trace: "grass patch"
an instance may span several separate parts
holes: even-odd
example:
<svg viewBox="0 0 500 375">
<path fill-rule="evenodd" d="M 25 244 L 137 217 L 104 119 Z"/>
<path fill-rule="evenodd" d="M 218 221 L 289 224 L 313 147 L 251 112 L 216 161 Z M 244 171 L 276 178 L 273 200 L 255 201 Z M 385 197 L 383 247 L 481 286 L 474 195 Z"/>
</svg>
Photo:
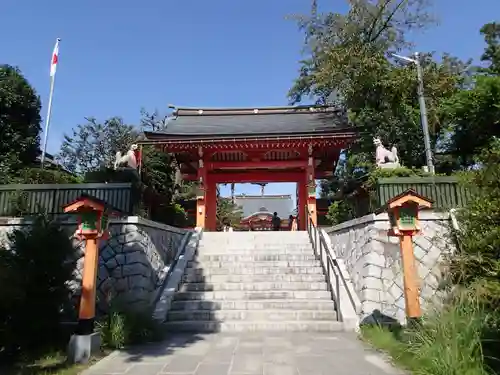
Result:
<svg viewBox="0 0 500 375">
<path fill-rule="evenodd" d="M 122 307 L 118 304 L 112 304 L 108 315 L 102 320 L 97 323 L 97 329 L 101 335 L 101 342 L 106 348 L 115 349 L 123 349 L 129 346 L 134 345 L 160 341 L 165 337 L 164 327 L 152 318 L 153 312 L 147 308 L 143 312 L 128 310 Z"/>
<path fill-rule="evenodd" d="M 375 348 L 382 351 L 390 356 L 394 363 L 398 366 L 405 369 L 411 370 L 415 368 L 415 358 L 413 354 L 409 353 L 407 348 L 404 342 L 400 336 L 404 332 L 403 329 L 395 331 L 389 328 L 376 325 L 366 325 L 361 327 L 361 336 L 363 340 L 371 344 Z"/>
<path fill-rule="evenodd" d="M 100 353 L 95 353 L 87 364 L 72 364 L 68 362 L 64 349 L 69 340 L 69 335 L 52 348 L 63 349 L 58 351 L 47 349 L 37 351 L 48 353 L 43 355 L 35 354 L 17 356 L 15 361 L 12 357 L 8 365 L 0 365 L 0 375 L 76 375 L 106 356 L 114 349 L 123 349 L 129 346 L 162 340 L 164 336 L 164 330 L 161 324 L 152 319 L 152 312 L 148 310 L 141 312 L 120 309 L 117 304 L 113 304 L 110 312 L 104 319 L 96 323 L 96 327 L 101 336 L 102 349 Z"/>
<path fill-rule="evenodd" d="M 466 292 L 454 297 L 450 303 L 426 316 L 420 328 L 404 329 L 390 329 L 379 326 L 368 326 L 362 327 L 362 337 L 372 345 L 390 355 L 396 364 L 418 375 L 486 375 L 499 373 L 497 368 L 499 361 L 493 355 L 498 356 L 499 351 L 498 332 L 496 327 L 499 317 L 484 309 L 472 292 Z"/>
<path fill-rule="evenodd" d="M 21 360 L 15 364 L 3 367 L 0 366 L 0 374 L 5 375 L 76 375 L 85 369 L 91 366 L 110 353 L 105 350 L 103 352 L 92 357 L 89 363 L 74 365 L 67 362 L 66 355 L 62 352 L 58 352 L 45 355 L 39 358 L 32 359 L 26 358 Z"/>
</svg>

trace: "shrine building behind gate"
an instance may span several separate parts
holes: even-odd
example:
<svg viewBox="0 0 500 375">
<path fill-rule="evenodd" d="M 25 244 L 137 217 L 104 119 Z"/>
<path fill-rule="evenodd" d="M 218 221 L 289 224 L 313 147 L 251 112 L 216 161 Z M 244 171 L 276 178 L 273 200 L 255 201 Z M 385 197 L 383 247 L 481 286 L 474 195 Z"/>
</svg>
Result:
<svg viewBox="0 0 500 375">
<path fill-rule="evenodd" d="M 296 107 L 240 108 L 227 109 L 219 108 L 174 108 L 174 118 L 168 124 L 165 132 L 145 132 L 146 139 L 140 143 L 144 145 L 155 145 L 165 152 L 174 154 L 180 166 L 180 170 L 183 180 L 197 181 L 198 185 L 196 217 L 196 225 L 210 231 L 216 230 L 216 214 L 217 184 L 228 183 L 263 183 L 290 182 L 297 183 L 298 225 L 301 230 L 305 229 L 305 210 L 307 206 L 314 220 L 316 216 L 316 187 L 315 180 L 331 177 L 342 149 L 347 147 L 355 138 L 355 130 L 348 125 L 345 112 L 329 106 L 301 106 Z"/>
<path fill-rule="evenodd" d="M 291 195 L 236 195 L 233 202 L 242 210 L 242 219 L 239 225 L 239 229 L 242 230 L 269 231 L 273 229 L 272 220 L 275 211 L 281 219 L 281 230 L 289 230 L 289 216 L 294 213 L 295 209 Z"/>
</svg>

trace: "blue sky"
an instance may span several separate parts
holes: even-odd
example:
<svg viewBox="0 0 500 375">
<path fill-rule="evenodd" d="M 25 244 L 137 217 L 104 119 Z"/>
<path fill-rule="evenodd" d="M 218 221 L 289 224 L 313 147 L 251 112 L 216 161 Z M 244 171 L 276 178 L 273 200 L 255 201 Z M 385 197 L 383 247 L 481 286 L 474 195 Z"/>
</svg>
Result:
<svg viewBox="0 0 500 375">
<path fill-rule="evenodd" d="M 196 0 L 173 1 L 161 0 L 90 0 L 75 2 L 59 0 L 3 0 L 0 18 L 0 62 L 18 66 L 37 90 L 45 105 L 48 99 L 50 58 L 56 37 L 62 38 L 48 148 L 48 152 L 57 153 L 64 132 L 68 132 L 88 115 L 102 119 L 117 115 L 132 123 L 138 123 L 140 108 L 165 110 L 169 103 L 186 106 L 267 106 L 287 104 L 286 94 L 297 74 L 302 38 L 293 22 L 284 19 L 287 14 L 308 12 L 311 0 L 214 0 L 210 1 Z M 448 52 L 462 58 L 478 58 L 484 48 L 478 29 L 500 12 L 500 0 L 435 0 L 433 11 L 440 18 L 440 25 L 414 37 L 419 51 Z M 295 186 L 275 184 L 265 189 L 268 194 L 295 194 Z M 340 0 L 319 0 L 320 6 L 339 11 L 346 9 L 345 2 Z M 258 194 L 261 187 L 237 187 L 237 193 Z"/>
</svg>

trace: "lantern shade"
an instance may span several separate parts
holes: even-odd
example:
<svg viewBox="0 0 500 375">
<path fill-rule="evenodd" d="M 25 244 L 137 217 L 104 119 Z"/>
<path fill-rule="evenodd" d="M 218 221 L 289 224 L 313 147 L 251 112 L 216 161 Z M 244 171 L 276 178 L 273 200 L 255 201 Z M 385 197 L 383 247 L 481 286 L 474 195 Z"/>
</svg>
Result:
<svg viewBox="0 0 500 375">
<path fill-rule="evenodd" d="M 417 204 L 419 209 L 426 208 L 431 208 L 433 203 L 430 199 L 419 194 L 413 189 L 409 189 L 404 192 L 392 198 L 387 202 L 386 207 L 390 210 L 400 206 L 404 203 L 413 202 Z"/>
<path fill-rule="evenodd" d="M 120 211 L 113 208 L 105 202 L 94 197 L 83 194 L 74 201 L 64 206 L 64 212 L 77 215 L 78 223 L 78 228 L 76 234 L 83 237 L 87 236 L 100 237 L 107 233 L 109 222 L 109 216 L 120 216 Z"/>
<path fill-rule="evenodd" d="M 390 233 L 392 235 L 416 234 L 420 232 L 419 215 L 419 210 L 423 208 L 431 208 L 432 204 L 431 200 L 416 193 L 412 188 L 389 200 L 386 205 L 389 216 L 391 228 Z"/>
<path fill-rule="evenodd" d="M 418 205 L 413 202 L 408 202 L 399 207 L 399 218 L 398 227 L 402 230 L 406 229 L 411 230 L 416 229 L 417 225 L 418 215 Z"/>
</svg>

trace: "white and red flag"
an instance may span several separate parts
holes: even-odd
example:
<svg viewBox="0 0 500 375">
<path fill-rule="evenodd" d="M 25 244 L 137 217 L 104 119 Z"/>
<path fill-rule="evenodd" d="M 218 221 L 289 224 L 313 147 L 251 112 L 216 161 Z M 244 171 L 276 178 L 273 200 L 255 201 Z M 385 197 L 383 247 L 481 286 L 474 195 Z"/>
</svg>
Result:
<svg viewBox="0 0 500 375">
<path fill-rule="evenodd" d="M 50 76 L 53 77 L 55 76 L 56 71 L 58 63 L 59 57 L 59 44 L 61 39 L 59 38 L 57 38 L 55 46 L 52 54 L 51 61 Z"/>
</svg>

